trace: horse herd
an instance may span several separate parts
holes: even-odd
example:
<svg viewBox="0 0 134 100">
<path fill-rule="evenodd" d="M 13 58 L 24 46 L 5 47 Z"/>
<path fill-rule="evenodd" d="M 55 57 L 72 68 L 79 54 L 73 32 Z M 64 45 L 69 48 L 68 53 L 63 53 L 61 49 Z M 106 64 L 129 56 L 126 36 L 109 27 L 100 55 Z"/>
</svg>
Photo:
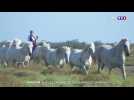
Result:
<svg viewBox="0 0 134 100">
<path fill-rule="evenodd" d="M 108 45 L 102 44 L 104 45 L 95 46 L 95 44 L 93 42 L 88 45 L 85 48 L 81 49 L 75 49 L 71 47 L 67 46 L 64 46 L 56 48 L 52 48 L 50 44 L 44 41 L 42 41 L 36 45 L 38 46 L 33 50 L 33 44 L 30 42 L 28 42 L 22 43 L 21 40 L 17 39 L 12 41 L 8 41 L 0 42 L 0 64 L 4 66 L 8 66 L 13 65 L 17 66 L 21 65 L 25 67 L 26 66 L 28 65 L 30 61 L 35 61 L 35 62 L 40 59 L 40 60 L 44 61 L 44 63 L 46 66 L 51 65 L 59 67 L 57 68 L 61 68 L 65 65 L 63 64 L 70 64 L 72 71 L 77 67 L 78 68 L 79 68 L 82 73 L 88 74 L 89 71 L 93 64 L 96 64 L 99 73 L 101 69 L 102 71 L 104 67 L 107 67 L 109 70 L 109 74 L 110 74 L 113 68 L 119 68 L 121 71 L 124 79 L 126 79 L 125 62 L 125 57 L 130 55 L 130 45 L 128 39 L 124 38 L 120 40 L 118 44 L 114 46 Z"/>
</svg>

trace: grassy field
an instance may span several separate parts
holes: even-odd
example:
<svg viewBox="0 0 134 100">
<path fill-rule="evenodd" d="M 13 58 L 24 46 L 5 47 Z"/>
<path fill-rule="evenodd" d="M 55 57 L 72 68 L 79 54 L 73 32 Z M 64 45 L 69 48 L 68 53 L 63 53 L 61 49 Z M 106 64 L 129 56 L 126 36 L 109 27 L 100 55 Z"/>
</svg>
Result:
<svg viewBox="0 0 134 100">
<path fill-rule="evenodd" d="M 115 87 L 122 86 L 126 86 L 126 87 L 130 86 L 134 86 L 134 66 L 127 66 L 126 71 L 127 69 L 127 80 L 123 80 L 121 75 L 120 70 L 117 69 L 113 70 L 112 74 L 110 75 L 108 75 L 106 68 L 103 72 L 99 73 L 96 72 L 96 68 L 95 67 L 91 68 L 89 75 L 84 75 L 79 72 L 80 71 L 71 72 L 70 66 L 69 65 L 65 65 L 63 69 L 58 69 L 53 66 L 54 67 L 48 68 L 44 66 L 34 64 L 34 66 L 30 66 L 26 68 L 16 68 L 12 67 L 4 68 L 0 68 L 0 86 L 4 87 L 2 86 L 9 87 L 7 86 L 16 87 L 16 86 L 23 87 L 62 87 L 62 86 L 69 87 L 101 87 L 117 86 Z"/>
<path fill-rule="evenodd" d="M 134 55 L 133 57 L 134 52 L 134 50 L 126 60 L 126 64 L 127 80 L 123 80 L 121 73 L 119 69 L 114 69 L 111 74 L 112 75 L 108 75 L 108 73 L 107 69 L 103 69 L 105 70 L 100 73 L 97 73 L 97 69 L 95 66 L 91 68 L 89 73 L 88 75 L 84 75 L 82 74 L 78 71 L 72 72 L 69 65 L 65 65 L 64 68 L 60 69 L 57 69 L 57 68 L 53 66 L 47 67 L 42 64 L 33 64 L 25 68 L 16 68 L 12 66 L 11 67 L 3 68 L 1 65 L 0 70 L 0 87 L 9 87 L 7 86 L 16 87 L 110 87 L 129 87 L 134 86 Z"/>
</svg>

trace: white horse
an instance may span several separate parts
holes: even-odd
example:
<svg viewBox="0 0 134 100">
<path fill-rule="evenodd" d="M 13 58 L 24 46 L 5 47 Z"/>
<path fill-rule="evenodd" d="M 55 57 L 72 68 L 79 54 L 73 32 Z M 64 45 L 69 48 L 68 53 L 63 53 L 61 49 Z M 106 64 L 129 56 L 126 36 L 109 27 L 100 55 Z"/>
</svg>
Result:
<svg viewBox="0 0 134 100">
<path fill-rule="evenodd" d="M 23 46 L 23 47 L 18 48 L 14 47 L 11 47 L 6 50 L 6 52 L 5 56 L 7 65 L 12 65 L 10 64 L 15 65 L 19 66 L 18 65 L 18 64 L 22 64 L 24 68 L 26 64 L 29 64 L 30 58 L 29 54 L 32 53 L 32 49 L 33 45 L 32 44 L 28 42 L 29 43 L 25 43 Z"/>
<path fill-rule="evenodd" d="M 50 49 L 51 48 L 51 51 L 52 49 L 49 43 L 45 42 L 47 41 L 42 41 L 38 43 L 36 48 L 35 49 L 32 54 L 32 60 L 33 58 L 34 62 L 38 62 L 38 63 L 42 60 L 44 60 L 44 56 L 46 55 L 47 49 Z"/>
<path fill-rule="evenodd" d="M 23 42 L 19 39 L 17 38 L 12 41 L 12 46 L 16 48 L 20 48 L 20 44 Z"/>
<path fill-rule="evenodd" d="M 8 50 L 12 47 L 12 41 L 3 41 L 2 43 L 1 41 L 0 54 L 0 64 L 5 66 L 6 68 L 7 64 L 6 55 Z"/>
<path fill-rule="evenodd" d="M 49 49 L 51 48 L 50 44 L 46 41 L 41 41 L 39 44 L 43 47 L 45 47 Z"/>
<path fill-rule="evenodd" d="M 73 68 L 72 71 L 73 71 L 75 67 L 81 68 L 80 69 L 81 71 L 87 74 L 88 74 L 89 68 L 91 66 L 92 62 L 92 58 L 95 51 L 95 48 L 94 43 L 92 43 L 90 44 L 92 45 L 88 46 L 82 50 L 78 49 L 75 50 L 75 49 L 71 51 L 70 57 L 69 58 L 69 62 L 72 68 Z"/>
<path fill-rule="evenodd" d="M 46 48 L 44 52 L 44 56 L 43 56 L 45 64 L 46 64 L 46 66 L 50 65 L 54 65 L 55 66 L 59 65 L 60 69 L 61 68 L 65 65 L 63 64 L 66 64 L 67 59 L 66 61 L 67 58 L 65 49 L 62 47 L 61 47 L 54 49 L 50 48 Z"/>
<path fill-rule="evenodd" d="M 109 71 L 109 75 L 114 67 L 115 69 L 116 67 L 121 69 L 124 79 L 126 79 L 125 63 L 125 56 L 129 56 L 130 52 L 130 46 L 129 41 L 125 38 L 124 38 L 114 47 L 107 45 L 103 45 L 97 48 L 96 47 L 95 57 L 98 68 L 98 72 L 100 72 L 100 67 L 103 71 L 104 66 L 107 67 L 108 67 Z"/>
</svg>

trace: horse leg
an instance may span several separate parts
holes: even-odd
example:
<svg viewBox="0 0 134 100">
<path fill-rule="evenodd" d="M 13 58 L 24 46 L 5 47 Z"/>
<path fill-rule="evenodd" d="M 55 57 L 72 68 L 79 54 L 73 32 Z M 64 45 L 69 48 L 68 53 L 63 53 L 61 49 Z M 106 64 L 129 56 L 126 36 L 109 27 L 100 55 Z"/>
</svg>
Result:
<svg viewBox="0 0 134 100">
<path fill-rule="evenodd" d="M 16 68 L 20 68 L 21 64 L 20 62 L 16 62 L 15 65 Z"/>
<path fill-rule="evenodd" d="M 104 64 L 102 64 L 101 69 L 102 71 L 104 68 Z"/>
<path fill-rule="evenodd" d="M 2 64 L 4 68 L 8 66 L 7 65 L 6 61 L 1 60 L 0 63 L 2 67 Z"/>
<path fill-rule="evenodd" d="M 74 65 L 70 63 L 71 70 L 72 72 L 76 69 Z"/>
<path fill-rule="evenodd" d="M 86 70 L 88 73 L 91 67 L 91 65 L 87 66 L 89 65 L 86 66 Z"/>
<path fill-rule="evenodd" d="M 0 65 L 1 67 L 3 63 L 1 59 L 0 61 Z"/>
<path fill-rule="evenodd" d="M 29 66 L 30 62 L 31 61 L 25 61 L 24 64 L 25 66 Z"/>
<path fill-rule="evenodd" d="M 47 62 L 45 58 L 44 60 L 45 65 L 47 68 L 49 64 Z"/>
<path fill-rule="evenodd" d="M 7 63 L 5 61 L 4 63 L 4 67 L 7 67 Z"/>
<path fill-rule="evenodd" d="M 109 73 L 110 76 L 111 74 L 112 68 L 110 66 L 109 70 L 108 74 Z"/>
<path fill-rule="evenodd" d="M 65 64 L 64 60 L 60 60 L 59 63 L 60 66 L 58 67 L 63 68 Z"/>
<path fill-rule="evenodd" d="M 88 70 L 87 72 L 85 64 L 82 68 L 82 70 L 85 74 L 86 73 L 87 76 L 88 74 Z"/>
<path fill-rule="evenodd" d="M 126 74 L 125 67 L 124 64 L 121 68 L 122 74 L 125 81 L 126 79 Z"/>
<path fill-rule="evenodd" d="M 26 67 L 25 62 L 22 62 L 22 66 L 25 68 Z"/>
<path fill-rule="evenodd" d="M 4 61 L 4 65 L 7 67 L 9 67 L 9 62 L 8 61 Z"/>
<path fill-rule="evenodd" d="M 63 68 L 64 66 L 64 64 L 61 64 L 59 68 Z"/>
<path fill-rule="evenodd" d="M 89 66 L 87 65 L 85 66 L 87 70 L 89 70 L 91 66 L 90 64 Z"/>
<path fill-rule="evenodd" d="M 97 64 L 98 69 L 98 73 L 100 73 L 100 66 L 101 68 L 100 63 Z"/>
<path fill-rule="evenodd" d="M 72 70 L 70 71 L 74 72 L 76 68 L 75 66 L 72 66 Z"/>
</svg>

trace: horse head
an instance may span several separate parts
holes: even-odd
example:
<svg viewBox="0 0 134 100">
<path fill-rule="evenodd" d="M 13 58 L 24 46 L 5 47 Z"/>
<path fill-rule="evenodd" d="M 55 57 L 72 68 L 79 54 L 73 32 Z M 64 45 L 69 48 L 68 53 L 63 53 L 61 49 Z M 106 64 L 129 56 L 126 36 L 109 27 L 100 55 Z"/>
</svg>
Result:
<svg viewBox="0 0 134 100">
<path fill-rule="evenodd" d="M 130 54 L 130 44 L 127 38 L 123 38 L 123 40 L 122 38 L 119 44 L 121 45 L 121 46 L 126 56 L 129 56 Z"/>
</svg>

